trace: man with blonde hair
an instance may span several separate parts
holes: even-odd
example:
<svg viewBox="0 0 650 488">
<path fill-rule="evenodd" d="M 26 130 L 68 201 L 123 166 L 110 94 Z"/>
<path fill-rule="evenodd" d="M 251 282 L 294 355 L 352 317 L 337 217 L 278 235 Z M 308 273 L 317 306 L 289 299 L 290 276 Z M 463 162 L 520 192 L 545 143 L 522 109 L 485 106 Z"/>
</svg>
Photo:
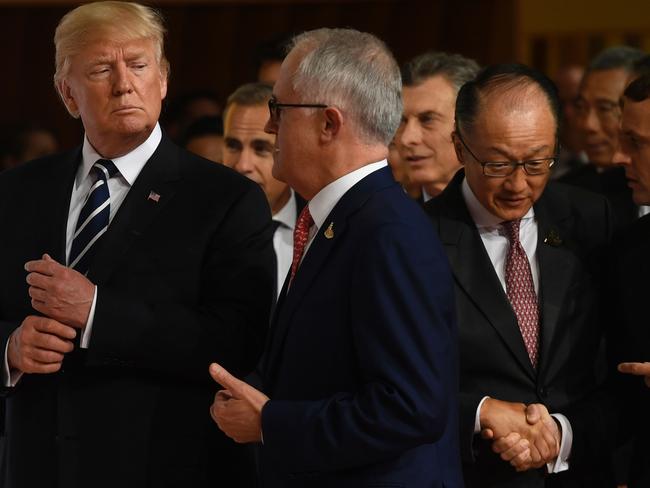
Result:
<svg viewBox="0 0 650 488">
<path fill-rule="evenodd" d="M 56 88 L 70 114 L 81 120 L 86 134 L 82 146 L 68 153 L 34 161 L 0 176 L 0 224 L 6 232 L 0 243 L 0 348 L 4 364 L 1 375 L 7 407 L 5 429 L 6 458 L 0 484 L 3 488 L 214 487 L 225 477 L 229 486 L 252 486 L 242 473 L 252 473 L 245 452 L 212 427 L 207 411 L 214 389 L 204 370 L 212 360 L 222 361 L 243 375 L 253 368 L 262 346 L 272 297 L 273 271 L 270 214 L 263 194 L 255 184 L 228 169 L 179 149 L 160 130 L 158 121 L 169 69 L 163 50 L 164 27 L 157 12 L 132 2 L 96 2 L 76 8 L 62 18 L 56 31 Z M 229 479 L 238 471 L 238 484 Z"/>
</svg>

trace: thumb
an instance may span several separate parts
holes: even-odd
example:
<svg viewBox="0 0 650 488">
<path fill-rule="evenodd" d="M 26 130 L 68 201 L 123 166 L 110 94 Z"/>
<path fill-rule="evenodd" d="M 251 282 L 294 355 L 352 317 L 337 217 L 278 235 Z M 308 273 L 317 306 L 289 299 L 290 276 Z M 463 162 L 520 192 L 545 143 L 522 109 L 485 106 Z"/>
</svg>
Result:
<svg viewBox="0 0 650 488">
<path fill-rule="evenodd" d="M 43 253 L 42 259 L 46 261 L 54 261 L 49 254 L 45 253 L 44 255 Z"/>
<path fill-rule="evenodd" d="M 245 383 L 232 375 L 224 368 L 217 363 L 212 363 L 209 368 L 209 372 L 212 378 L 225 389 L 229 391 L 234 398 L 243 398 L 245 389 L 244 390 Z"/>
<path fill-rule="evenodd" d="M 540 421 L 541 417 L 541 413 L 537 405 L 533 404 L 526 407 L 526 419 L 528 424 L 532 425 Z"/>
</svg>

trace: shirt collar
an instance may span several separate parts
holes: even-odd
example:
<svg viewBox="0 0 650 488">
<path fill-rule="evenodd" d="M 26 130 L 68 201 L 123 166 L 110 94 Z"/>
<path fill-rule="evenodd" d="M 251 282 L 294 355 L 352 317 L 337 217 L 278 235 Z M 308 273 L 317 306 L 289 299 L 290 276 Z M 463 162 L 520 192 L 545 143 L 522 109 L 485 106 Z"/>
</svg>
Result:
<svg viewBox="0 0 650 488">
<path fill-rule="evenodd" d="M 320 228 L 329 214 L 346 192 L 361 180 L 370 174 L 388 165 L 385 159 L 377 162 L 368 164 L 343 176 L 332 182 L 319 191 L 308 203 L 310 213 L 317 228 Z"/>
<path fill-rule="evenodd" d="M 290 197 L 283 207 L 273 216 L 273 220 L 278 221 L 282 225 L 293 230 L 295 226 L 295 224 L 297 217 L 297 206 L 295 198 L 294 190 L 290 188 Z"/>
<path fill-rule="evenodd" d="M 155 151 L 159 144 L 162 138 L 162 132 L 157 122 L 154 128 L 148 138 L 140 145 L 128 153 L 112 160 L 123 178 L 127 181 L 129 185 L 133 184 L 146 163 Z M 88 176 L 92 167 L 97 160 L 105 158 L 96 151 L 85 134 L 82 150 L 82 166 L 77 175 L 76 186 L 79 186 L 84 179 Z"/>
<path fill-rule="evenodd" d="M 462 187 L 462 195 L 463 197 L 469 212 L 477 228 L 498 227 L 502 224 L 503 220 L 489 212 L 480 202 L 477 198 L 467 182 L 467 178 L 463 178 Z M 522 218 L 522 220 L 532 219 L 534 216 L 534 210 L 532 206 Z"/>
</svg>

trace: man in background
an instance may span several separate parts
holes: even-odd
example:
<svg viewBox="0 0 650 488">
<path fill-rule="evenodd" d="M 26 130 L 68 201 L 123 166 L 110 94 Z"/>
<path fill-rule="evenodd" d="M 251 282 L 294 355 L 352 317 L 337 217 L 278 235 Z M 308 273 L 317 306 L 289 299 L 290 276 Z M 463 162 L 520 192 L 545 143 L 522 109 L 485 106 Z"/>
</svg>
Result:
<svg viewBox="0 0 650 488">
<path fill-rule="evenodd" d="M 405 168 L 406 186 L 412 197 L 424 202 L 437 195 L 445 188 L 456 172 L 461 166 L 456 157 L 451 139 L 454 122 L 454 108 L 458 91 L 463 84 L 475 76 L 479 68 L 476 62 L 457 54 L 449 54 L 441 52 L 428 52 L 413 59 L 402 68 L 404 111 L 400 125 L 395 138 L 395 142 Z"/>
<path fill-rule="evenodd" d="M 291 264 L 293 255 L 293 234 L 297 218 L 306 202 L 284 182 L 275 178 L 272 173 L 275 144 L 275 135 L 264 131 L 269 115 L 268 103 L 272 96 L 272 86 L 261 83 L 250 83 L 239 87 L 227 100 L 225 112 L 225 141 L 224 164 L 259 184 L 266 196 L 271 210 L 274 227 L 273 243 L 276 259 L 276 296 L 280 293 Z"/>
</svg>

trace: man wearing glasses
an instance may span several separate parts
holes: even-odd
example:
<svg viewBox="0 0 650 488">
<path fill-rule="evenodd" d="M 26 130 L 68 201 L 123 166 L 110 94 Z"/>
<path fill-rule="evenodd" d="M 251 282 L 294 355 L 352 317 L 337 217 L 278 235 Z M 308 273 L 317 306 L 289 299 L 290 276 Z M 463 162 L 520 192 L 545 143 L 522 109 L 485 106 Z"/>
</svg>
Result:
<svg viewBox="0 0 650 488">
<path fill-rule="evenodd" d="M 486 69 L 460 89 L 456 106 L 456 127 L 452 136 L 458 160 L 464 165 L 444 192 L 425 206 L 446 249 L 455 278 L 460 341 L 460 440 L 466 486 L 533 487 L 570 486 L 600 486 L 607 479 L 600 469 L 598 448 L 607 449 L 610 429 L 608 404 L 600 395 L 595 369 L 605 366 L 598 354 L 600 335 L 594 279 L 597 252 L 609 241 L 611 226 L 610 212 L 604 198 L 566 187 L 546 187 L 556 157 L 559 105 L 553 84 L 540 73 L 521 65 L 499 65 Z"/>
<path fill-rule="evenodd" d="M 219 428 L 236 441 L 260 443 L 261 485 L 267 488 L 462 487 L 457 437 L 457 355 L 452 278 L 444 251 L 424 213 L 394 180 L 386 161 L 388 147 L 402 114 L 399 67 L 383 43 L 372 35 L 346 29 L 320 29 L 299 35 L 281 68 L 269 106 L 271 114 L 265 130 L 276 135 L 273 174 L 309 200 L 299 217 L 294 235 L 294 259 L 276 307 L 262 364 L 263 393 L 230 375 L 223 367 L 213 363 L 209 372 L 224 389 L 218 392 L 210 411 Z"/>
</svg>

